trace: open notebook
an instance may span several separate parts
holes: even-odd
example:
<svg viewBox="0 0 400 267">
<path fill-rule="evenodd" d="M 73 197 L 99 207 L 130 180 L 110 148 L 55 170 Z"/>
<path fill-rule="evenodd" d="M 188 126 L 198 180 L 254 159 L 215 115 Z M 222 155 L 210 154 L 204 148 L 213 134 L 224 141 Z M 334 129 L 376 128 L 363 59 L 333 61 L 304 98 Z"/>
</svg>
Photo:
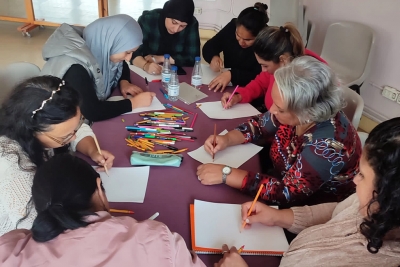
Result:
<svg viewBox="0 0 400 267">
<path fill-rule="evenodd" d="M 197 254 L 218 254 L 223 253 L 221 249 L 223 244 L 230 246 L 235 246 L 238 248 L 245 245 L 242 255 L 252 255 L 281 256 L 288 249 L 289 245 L 286 239 L 283 229 L 279 227 L 270 227 L 259 224 L 253 224 L 250 229 L 245 229 L 240 232 L 242 222 L 241 217 L 241 205 L 235 204 L 229 204 L 215 203 L 195 200 L 194 204 L 190 205 L 191 234 L 192 248 Z"/>
</svg>

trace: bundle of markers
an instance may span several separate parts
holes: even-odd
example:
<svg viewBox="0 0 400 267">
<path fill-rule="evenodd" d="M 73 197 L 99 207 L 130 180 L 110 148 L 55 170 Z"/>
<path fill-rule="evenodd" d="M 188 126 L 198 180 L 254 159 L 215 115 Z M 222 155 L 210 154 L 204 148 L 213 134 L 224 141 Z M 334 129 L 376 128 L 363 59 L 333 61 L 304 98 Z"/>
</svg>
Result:
<svg viewBox="0 0 400 267">
<path fill-rule="evenodd" d="M 126 140 L 128 146 L 134 147 L 139 150 L 154 153 L 171 153 L 173 154 L 180 153 L 187 150 L 187 148 L 181 149 L 174 146 L 176 142 L 185 141 L 194 142 L 195 137 L 187 135 L 186 132 L 193 132 L 193 127 L 187 127 L 188 114 L 194 114 L 192 113 L 168 104 L 163 104 L 172 111 L 146 113 L 140 114 L 142 120 L 137 122 L 132 126 L 126 126 L 126 129 L 130 132 Z M 154 145 L 160 145 L 165 147 L 169 150 L 154 150 Z M 194 115 L 191 126 L 193 126 L 197 114 Z"/>
</svg>

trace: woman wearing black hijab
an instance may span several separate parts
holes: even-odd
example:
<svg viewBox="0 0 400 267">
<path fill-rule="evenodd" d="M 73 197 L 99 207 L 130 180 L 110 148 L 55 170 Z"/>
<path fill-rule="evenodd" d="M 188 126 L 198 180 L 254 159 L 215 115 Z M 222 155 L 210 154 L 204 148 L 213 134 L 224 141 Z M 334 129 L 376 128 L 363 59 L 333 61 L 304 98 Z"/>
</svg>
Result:
<svg viewBox="0 0 400 267">
<path fill-rule="evenodd" d="M 131 63 L 136 66 L 141 68 L 150 74 L 160 74 L 162 68 L 159 64 L 164 61 L 164 54 L 170 54 L 171 63 L 180 66 L 190 66 L 194 65 L 195 57 L 200 55 L 200 42 L 198 20 L 193 16 L 194 10 L 194 5 L 193 0 L 168 0 L 162 9 L 156 9 L 148 11 L 144 11 L 138 20 L 143 32 L 143 44 L 132 54 Z"/>
</svg>

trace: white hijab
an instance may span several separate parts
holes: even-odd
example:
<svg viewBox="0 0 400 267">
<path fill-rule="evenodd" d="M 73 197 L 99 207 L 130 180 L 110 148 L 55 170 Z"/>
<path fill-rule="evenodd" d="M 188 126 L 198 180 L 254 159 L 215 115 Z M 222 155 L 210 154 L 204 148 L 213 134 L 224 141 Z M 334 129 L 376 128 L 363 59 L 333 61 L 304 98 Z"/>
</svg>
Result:
<svg viewBox="0 0 400 267">
<path fill-rule="evenodd" d="M 131 50 L 141 45 L 143 37 L 142 31 L 138 22 L 128 15 L 121 14 L 98 19 L 97 19 L 86 27 L 83 32 L 83 37 L 86 43 L 93 55 L 96 59 L 102 73 L 105 89 L 105 95 L 108 96 L 111 94 L 111 89 L 117 85 L 122 73 L 123 62 L 116 63 L 110 62 L 110 56 L 119 53 Z"/>
</svg>

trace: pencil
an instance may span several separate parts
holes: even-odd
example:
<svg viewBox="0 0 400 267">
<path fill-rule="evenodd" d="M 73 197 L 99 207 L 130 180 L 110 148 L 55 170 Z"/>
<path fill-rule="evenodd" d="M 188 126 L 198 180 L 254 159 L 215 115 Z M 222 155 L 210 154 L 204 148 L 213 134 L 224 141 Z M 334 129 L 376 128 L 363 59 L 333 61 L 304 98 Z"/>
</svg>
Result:
<svg viewBox="0 0 400 267">
<path fill-rule="evenodd" d="M 100 148 L 98 141 L 95 135 L 93 135 L 93 138 L 95 142 L 97 149 L 100 155 L 103 155 Z M 107 176 L 109 176 L 109 175 L 106 165 L 104 165 L 105 173 L 106 171 Z"/>
<path fill-rule="evenodd" d="M 115 213 L 121 213 L 134 214 L 134 212 L 130 210 L 126 210 L 114 209 L 110 209 L 110 212 Z"/>
<path fill-rule="evenodd" d="M 243 250 L 245 246 L 243 245 L 239 248 L 238 253 L 240 254 Z"/>
<path fill-rule="evenodd" d="M 213 144 L 213 148 L 215 148 L 216 144 L 216 127 L 217 127 L 215 122 L 214 129 L 214 133 Z M 212 159 L 214 163 L 214 158 L 215 154 L 214 152 L 212 155 Z"/>
<path fill-rule="evenodd" d="M 199 113 L 195 113 L 194 117 L 191 123 L 190 128 L 193 128 L 195 122 L 198 114 Z"/>
<path fill-rule="evenodd" d="M 145 80 L 147 91 L 149 91 L 149 83 L 146 76 L 145 79 Z"/>
<path fill-rule="evenodd" d="M 261 192 L 264 185 L 265 184 L 261 184 L 257 193 L 253 202 L 252 203 L 252 204 L 248 212 L 247 216 L 248 218 L 251 214 L 253 210 L 255 203 L 256 203 L 259 196 Z M 244 221 L 241 228 L 240 232 L 241 232 L 246 224 L 246 221 Z"/>
<path fill-rule="evenodd" d="M 239 86 L 236 86 L 235 90 L 233 92 L 229 98 L 227 102 L 224 107 L 225 110 L 227 106 L 231 100 Z"/>
</svg>

